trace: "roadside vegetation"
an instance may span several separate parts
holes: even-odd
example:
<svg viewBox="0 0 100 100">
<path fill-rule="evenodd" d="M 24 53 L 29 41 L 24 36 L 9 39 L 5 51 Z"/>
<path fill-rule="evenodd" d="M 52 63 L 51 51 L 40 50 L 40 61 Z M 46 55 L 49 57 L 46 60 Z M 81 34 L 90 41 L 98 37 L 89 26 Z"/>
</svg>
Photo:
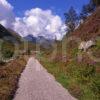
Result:
<svg viewBox="0 0 100 100">
<path fill-rule="evenodd" d="M 100 62 L 95 62 L 91 60 L 88 56 L 86 52 L 80 52 L 77 48 L 72 46 L 73 47 L 69 49 L 69 46 L 71 46 L 71 44 L 67 45 L 68 47 L 66 49 L 67 54 L 66 57 L 66 62 L 64 59 L 62 55 L 60 55 L 61 51 L 64 52 L 61 49 L 60 45 L 58 44 L 59 45 L 57 51 L 58 49 L 58 53 L 53 60 L 51 56 L 50 57 L 50 52 L 48 52 L 48 50 L 44 52 L 40 52 L 42 53 L 39 55 L 38 54 L 38 58 L 43 66 L 47 69 L 48 72 L 55 76 L 56 80 L 62 84 L 65 88 L 69 90 L 69 91 L 72 95 L 80 100 L 99 100 L 100 98 L 100 67 Z M 100 47 L 100 40 L 99 40 L 94 47 L 90 48 L 90 49 L 95 51 L 96 49 L 96 52 L 94 52 L 95 57 L 96 56 L 100 55 L 100 51 L 99 53 Z M 80 63 L 77 59 L 77 56 L 79 52 L 83 57 L 82 61 Z M 98 48 L 98 52 L 97 50 Z"/>
<path fill-rule="evenodd" d="M 66 14 L 65 12 L 65 19 L 66 17 L 65 23 L 69 30 L 68 31 L 67 35 L 65 36 L 64 37 L 62 41 L 56 41 L 57 47 L 56 46 L 57 51 L 55 51 L 55 49 L 56 48 L 51 48 L 48 50 L 41 51 L 41 55 L 40 53 L 37 57 L 40 61 L 42 65 L 46 68 L 48 72 L 54 75 L 56 80 L 62 84 L 66 89 L 68 89 L 71 94 L 75 97 L 80 100 L 100 100 L 100 12 L 100 4 L 99 0 L 90 0 L 90 2 L 88 5 L 84 5 L 83 8 L 82 12 L 80 17 L 83 21 L 77 29 L 75 29 L 75 26 L 79 17 L 77 17 L 77 13 L 75 11 L 73 7 L 72 6 Z M 86 50 L 81 50 L 80 51 L 79 46 L 81 42 L 86 42 L 89 41 L 95 41 L 95 45 L 90 47 L 85 51 Z M 69 37 L 76 37 L 76 39 L 75 39 L 71 41 L 71 40 L 67 43 Z M 82 41 L 78 42 L 75 40 L 77 39 L 80 38 L 81 40 Z M 56 52 L 54 54 L 53 51 L 54 51 Z"/>
<path fill-rule="evenodd" d="M 13 97 L 18 85 L 18 81 L 21 74 L 24 69 L 26 64 L 28 60 L 28 58 L 31 53 L 31 51 L 36 51 L 34 56 L 38 57 L 37 58 L 41 63 L 47 70 L 50 73 L 55 76 L 55 78 L 58 82 L 62 84 L 62 86 L 69 90 L 69 91 L 72 95 L 80 100 L 100 100 L 100 62 L 95 61 L 88 55 L 87 51 L 83 51 L 78 49 L 80 43 L 77 44 L 75 41 L 66 42 L 69 37 L 71 36 L 75 36 L 81 38 L 82 41 L 87 41 L 93 39 L 95 40 L 96 37 L 100 37 L 100 6 L 100 0 L 90 0 L 90 2 L 88 5 L 84 5 L 82 11 L 78 17 L 77 13 L 73 7 L 70 8 L 68 12 L 65 13 L 65 19 L 66 17 L 65 23 L 68 28 L 68 34 L 64 37 L 62 41 L 57 41 L 54 43 L 58 46 L 56 48 L 54 47 L 46 49 L 30 42 L 28 42 L 28 47 L 24 43 L 19 41 L 20 42 L 18 47 L 19 51 L 17 57 L 16 54 L 13 58 L 13 55 L 15 50 L 14 46 L 12 42 L 4 41 L 3 45 L 2 46 L 2 50 L 0 47 L 0 100 L 12 100 Z M 93 57 L 98 59 L 99 57 L 100 59 L 100 40 L 99 38 L 96 42 L 95 46 L 89 48 L 88 51 L 89 52 L 93 51 L 92 52 Z M 1 38 L 2 38 L 4 34 L 6 36 L 7 31 L 2 31 L 2 29 L 0 35 L 2 32 Z M 77 27 L 79 23 L 80 25 L 76 30 L 76 25 Z M 84 20 L 81 23 L 80 20 Z M 14 59 L 12 60 L 10 62 L 10 59 Z M 56 52 L 55 48 L 56 49 L 58 50 Z M 40 47 L 39 51 L 38 47 Z"/>
<path fill-rule="evenodd" d="M 20 75 L 24 69 L 26 64 L 26 59 L 25 61 L 24 57 L 20 57 L 20 58 L 10 62 L 3 65 L 0 65 L 0 100 L 12 100 L 13 97 L 18 85 L 18 82 Z"/>
<path fill-rule="evenodd" d="M 12 100 L 18 85 L 18 81 L 21 74 L 25 67 L 28 60 L 28 55 L 19 55 L 16 57 L 12 59 L 14 53 L 14 47 L 13 43 L 6 41 L 2 44 L 2 50 L 0 51 L 2 55 L 2 58 L 0 60 L 0 100 Z M 12 60 L 10 61 L 11 58 Z M 8 62 L 5 62 L 6 61 Z"/>
</svg>

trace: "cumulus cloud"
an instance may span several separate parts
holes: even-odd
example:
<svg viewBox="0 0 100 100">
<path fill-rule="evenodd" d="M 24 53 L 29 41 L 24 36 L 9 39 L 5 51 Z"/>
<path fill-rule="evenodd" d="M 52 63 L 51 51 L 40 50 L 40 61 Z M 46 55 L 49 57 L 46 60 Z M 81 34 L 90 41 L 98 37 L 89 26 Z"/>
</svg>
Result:
<svg viewBox="0 0 100 100">
<path fill-rule="evenodd" d="M 62 21 L 60 17 L 61 16 L 55 15 L 53 14 L 51 10 L 43 10 L 39 8 L 34 8 L 30 10 L 25 11 L 24 16 L 25 17 L 20 17 L 14 16 L 13 9 L 14 7 L 8 2 L 6 1 L 8 0 L 0 0 L 0 13 L 1 11 L 0 18 L 0 23 L 6 27 L 9 28 L 11 28 L 21 35 L 23 37 L 27 36 L 28 35 L 32 35 L 36 37 L 41 36 L 43 36 L 47 38 L 52 38 L 61 39 L 65 33 L 64 28 L 65 30 L 65 26 Z"/>
<path fill-rule="evenodd" d="M 3 25 L 7 27 L 11 27 L 11 25 L 14 20 L 13 7 L 12 5 L 5 0 L 0 0 L 0 23 Z"/>
<path fill-rule="evenodd" d="M 14 22 L 14 27 L 15 31 L 17 31 L 20 35 L 24 37 L 30 34 L 36 37 L 39 36 L 43 36 L 47 38 L 53 38 L 57 37 L 55 38 L 59 39 L 66 33 L 63 30 L 64 26 L 62 21 L 60 17 L 56 15 L 53 15 L 52 11 L 50 10 L 43 10 L 39 8 L 33 8 L 35 9 L 28 10 L 26 11 L 24 17 L 22 18 L 18 18 L 17 16 L 15 23 Z"/>
</svg>

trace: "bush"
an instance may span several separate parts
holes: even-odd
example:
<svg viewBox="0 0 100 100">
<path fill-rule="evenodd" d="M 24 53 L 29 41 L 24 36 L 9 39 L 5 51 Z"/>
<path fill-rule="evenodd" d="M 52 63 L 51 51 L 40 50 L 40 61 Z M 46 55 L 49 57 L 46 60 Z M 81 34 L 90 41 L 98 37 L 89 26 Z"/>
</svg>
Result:
<svg viewBox="0 0 100 100">
<path fill-rule="evenodd" d="M 96 93 L 100 93 L 100 82 L 99 78 L 100 80 L 100 75 L 96 76 L 93 80 L 92 86 L 92 90 Z"/>
<path fill-rule="evenodd" d="M 13 51 L 9 50 L 4 50 L 3 53 L 3 57 L 6 58 L 11 58 L 13 55 Z"/>
<path fill-rule="evenodd" d="M 5 64 L 5 61 L 4 63 L 1 59 L 0 62 L 0 64 L 1 66 Z"/>
</svg>

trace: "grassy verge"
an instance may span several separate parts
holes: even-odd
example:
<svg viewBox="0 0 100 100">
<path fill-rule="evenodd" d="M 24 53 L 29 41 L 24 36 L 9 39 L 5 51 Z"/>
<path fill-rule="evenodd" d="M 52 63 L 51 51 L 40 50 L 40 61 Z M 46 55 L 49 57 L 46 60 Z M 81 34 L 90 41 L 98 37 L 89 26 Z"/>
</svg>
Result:
<svg viewBox="0 0 100 100">
<path fill-rule="evenodd" d="M 100 77 L 100 74 L 98 74 L 94 72 L 92 72 L 94 69 L 93 70 L 94 66 L 89 66 L 80 64 L 76 64 L 74 61 L 72 64 L 72 62 L 66 65 L 66 64 L 60 62 L 54 63 L 56 62 L 52 62 L 45 60 L 47 61 L 41 61 L 42 65 L 48 70 L 48 72 L 55 76 L 56 80 L 63 85 L 63 87 L 67 88 L 72 95 L 80 100 L 100 100 L 100 79 L 99 81 Z"/>
<path fill-rule="evenodd" d="M 49 54 L 45 52 L 40 55 L 38 55 L 38 57 L 41 63 L 48 71 L 50 73 L 55 76 L 56 80 L 63 85 L 63 87 L 67 88 L 72 95 L 80 100 L 100 100 L 100 62 L 92 62 L 91 59 L 89 59 L 87 54 L 83 52 L 81 52 L 79 53 L 83 55 L 83 60 L 80 62 L 77 61 L 77 57 L 78 50 L 73 48 L 69 50 L 69 47 L 67 53 L 67 58 L 70 54 L 70 57 L 75 58 L 71 60 L 66 59 L 69 61 L 64 62 L 60 59 L 58 58 L 62 56 L 58 55 L 62 52 L 60 51 L 59 51 L 60 53 L 58 53 L 56 59 L 51 60 L 50 56 Z M 97 45 L 90 49 L 93 51 L 93 55 L 98 57 L 99 59 L 100 47 L 100 42 L 98 43 L 97 41 Z M 58 50 L 60 50 L 59 48 Z"/>
<path fill-rule="evenodd" d="M 0 100 L 12 100 L 12 99 L 17 88 L 18 80 L 20 76 L 20 75 L 25 67 L 27 60 L 26 61 L 25 57 L 21 57 L 17 59 L 6 64 L 1 64 L 0 67 Z"/>
</svg>

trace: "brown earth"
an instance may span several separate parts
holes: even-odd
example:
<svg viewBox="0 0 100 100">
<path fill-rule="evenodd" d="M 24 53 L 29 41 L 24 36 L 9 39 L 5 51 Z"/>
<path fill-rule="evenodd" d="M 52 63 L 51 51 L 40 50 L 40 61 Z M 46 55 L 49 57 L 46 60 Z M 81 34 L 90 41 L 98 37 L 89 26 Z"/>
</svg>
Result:
<svg viewBox="0 0 100 100">
<path fill-rule="evenodd" d="M 100 36 L 100 7 L 98 7 L 94 13 L 90 16 L 88 17 L 84 23 L 80 25 L 78 29 L 77 29 L 71 34 L 74 35 L 77 37 L 81 38 L 83 40 L 88 40 L 92 38 L 94 38 L 98 36 Z"/>
</svg>

